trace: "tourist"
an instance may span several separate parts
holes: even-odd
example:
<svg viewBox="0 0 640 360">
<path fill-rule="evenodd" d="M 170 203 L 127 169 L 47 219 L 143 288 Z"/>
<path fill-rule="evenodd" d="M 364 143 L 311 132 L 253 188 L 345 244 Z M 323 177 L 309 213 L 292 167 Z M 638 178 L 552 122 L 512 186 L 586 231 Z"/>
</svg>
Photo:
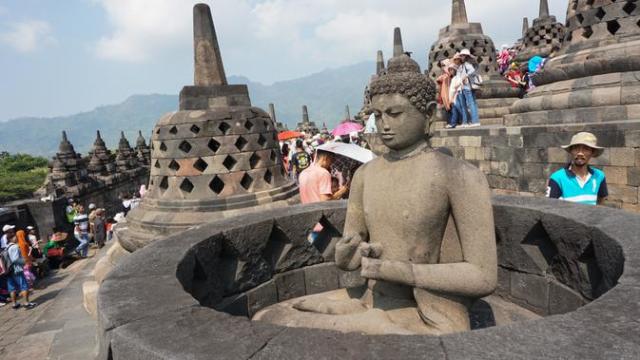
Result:
<svg viewBox="0 0 640 360">
<path fill-rule="evenodd" d="M 473 90 L 472 84 L 477 81 L 477 76 L 475 67 L 470 62 L 472 55 L 468 49 L 463 49 L 462 51 L 454 56 L 454 60 L 458 66 L 457 73 L 461 76 L 463 85 L 461 94 L 463 102 L 463 108 L 468 110 L 470 114 L 470 122 L 463 123 L 462 127 L 470 126 L 469 127 L 479 126 L 479 115 L 476 101 L 472 90 Z"/>
<path fill-rule="evenodd" d="M 141 184 L 139 190 L 140 198 L 143 199 L 147 191 L 146 185 L 145 184 Z"/>
<path fill-rule="evenodd" d="M 84 210 L 84 208 L 81 204 L 77 209 L 77 213 L 74 219 L 74 237 L 78 240 L 80 244 L 75 248 L 76 253 L 82 258 L 86 258 L 88 254 L 89 242 L 89 220 L 87 215 Z"/>
<path fill-rule="evenodd" d="M 330 153 L 318 151 L 315 162 L 300 174 L 299 183 L 300 198 L 303 204 L 341 199 L 347 193 L 349 188 L 346 184 L 342 186 L 335 192 L 332 191 L 332 179 L 330 171 L 333 159 Z"/>
<path fill-rule="evenodd" d="M 507 44 L 503 44 L 501 50 L 498 54 L 498 56 L 497 61 L 499 66 L 499 70 L 501 74 L 505 73 L 508 69 L 510 63 L 512 59 L 512 54 Z"/>
<path fill-rule="evenodd" d="M 33 259 L 31 256 L 31 247 L 28 241 L 28 237 L 24 230 L 17 230 L 16 233 L 17 244 L 20 251 L 21 256 L 24 262 L 23 267 L 23 273 L 26 280 L 28 284 L 29 290 L 32 290 L 36 278 L 32 271 L 32 265 Z"/>
<path fill-rule="evenodd" d="M 93 223 L 94 235 L 94 239 L 99 249 L 100 248 L 104 247 L 106 237 L 106 223 L 104 213 L 104 209 L 97 209 L 96 216 Z"/>
<path fill-rule="evenodd" d="M 289 144 L 284 142 L 281 148 L 281 152 L 283 164 L 283 166 L 285 170 L 286 175 L 289 176 L 290 171 L 289 166 L 290 161 L 289 160 L 289 151 L 290 153 Z"/>
<path fill-rule="evenodd" d="M 17 244 L 18 239 L 16 235 L 15 235 L 8 239 L 9 243 L 7 247 L 5 259 L 10 270 L 7 276 L 7 287 L 13 303 L 13 309 L 18 309 L 21 307 L 17 297 L 18 291 L 25 300 L 24 308 L 30 309 L 36 306 L 36 303 L 30 302 L 29 299 L 29 286 L 24 274 L 25 261 Z"/>
<path fill-rule="evenodd" d="M 121 212 L 123 212 L 125 217 L 131 209 L 132 197 L 131 195 L 127 193 L 123 193 L 121 196 L 122 202 L 122 207 Z"/>
<path fill-rule="evenodd" d="M 450 129 L 455 128 L 459 124 L 467 124 L 468 115 L 464 105 L 464 100 L 462 96 L 460 96 L 462 91 L 462 77 L 457 72 L 457 66 L 453 63 L 448 70 L 451 74 L 452 78 L 449 88 L 449 94 L 448 96 L 451 103 L 451 109 L 449 115 L 449 124 L 445 127 Z"/>
<path fill-rule="evenodd" d="M 452 67 L 451 69 L 452 61 L 449 59 L 445 59 L 440 62 L 443 73 L 436 79 L 437 84 L 438 82 L 439 92 L 437 98 L 437 102 L 443 106 L 445 110 L 449 113 L 451 109 L 452 102 L 451 104 L 449 93 L 449 89 L 452 78 L 455 76 L 455 72 L 452 73 Z"/>
<path fill-rule="evenodd" d="M 296 146 L 295 151 L 292 157 L 291 164 L 292 169 L 294 173 L 295 178 L 298 179 L 301 173 L 305 170 L 311 166 L 312 160 L 310 155 L 305 149 L 303 140 L 299 139 L 296 142 Z"/>
<path fill-rule="evenodd" d="M 509 70 L 505 76 L 508 82 L 511 84 L 512 88 L 518 88 L 520 91 L 519 98 L 523 98 L 526 93 L 527 82 L 523 80 L 522 72 L 520 72 L 519 67 L 517 63 L 512 63 Z"/>
<path fill-rule="evenodd" d="M 595 135 L 587 132 L 581 132 L 572 137 L 571 144 L 561 147 L 571 154 L 571 161 L 566 167 L 559 170 L 552 174 L 548 182 L 547 195 L 549 197 L 582 204 L 593 205 L 602 204 L 608 195 L 608 191 L 604 172 L 589 165 L 590 160 L 599 156 L 603 153 L 604 148 L 597 146 L 597 139 Z"/>
<path fill-rule="evenodd" d="M 64 243 L 68 236 L 66 233 L 57 231 L 57 228 L 52 229 L 52 234 L 47 243 L 43 248 L 43 252 L 49 262 L 49 265 L 53 268 L 57 268 L 62 262 L 64 258 Z"/>
<path fill-rule="evenodd" d="M 89 207 L 89 214 L 88 216 L 90 229 L 89 234 L 90 243 L 91 242 L 95 241 L 94 240 L 93 221 L 95 220 L 97 207 L 94 203 L 90 203 L 88 209 Z"/>
<path fill-rule="evenodd" d="M 67 220 L 69 224 L 73 224 L 75 216 L 77 213 L 77 204 L 73 198 L 69 198 L 71 199 L 68 199 L 68 205 L 65 210 Z"/>
<path fill-rule="evenodd" d="M 2 227 L 3 234 L 0 238 L 0 250 L 2 250 L 6 249 L 9 244 L 9 239 L 14 236 L 15 236 L 15 227 L 16 226 L 7 224 Z"/>
</svg>

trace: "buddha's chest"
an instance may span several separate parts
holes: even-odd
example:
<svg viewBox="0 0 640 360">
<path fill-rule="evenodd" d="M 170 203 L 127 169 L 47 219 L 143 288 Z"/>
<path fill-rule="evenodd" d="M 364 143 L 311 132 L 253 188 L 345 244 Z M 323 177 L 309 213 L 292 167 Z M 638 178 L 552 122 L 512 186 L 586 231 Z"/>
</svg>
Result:
<svg viewBox="0 0 640 360">
<path fill-rule="evenodd" d="M 445 177 L 436 170 L 423 164 L 419 166 L 407 164 L 394 164 L 381 171 L 372 173 L 364 180 L 363 197 L 363 204 L 364 214 L 371 241 L 381 243 L 386 249 L 387 254 L 397 259 L 423 261 L 429 261 L 439 250 L 443 234 L 449 214 L 450 205 Z"/>
</svg>

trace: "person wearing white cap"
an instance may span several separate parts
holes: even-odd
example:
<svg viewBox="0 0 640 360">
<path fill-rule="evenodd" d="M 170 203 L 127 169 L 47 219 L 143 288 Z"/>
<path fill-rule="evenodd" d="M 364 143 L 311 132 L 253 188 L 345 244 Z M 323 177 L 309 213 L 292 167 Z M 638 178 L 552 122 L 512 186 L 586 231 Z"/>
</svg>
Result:
<svg viewBox="0 0 640 360">
<path fill-rule="evenodd" d="M 463 82 L 461 95 L 464 102 L 464 108 L 469 110 L 471 118 L 469 123 L 463 125 L 462 127 L 471 126 L 480 126 L 478 109 L 476 101 L 472 91 L 473 87 L 472 86 L 476 80 L 478 75 L 474 66 L 470 63 L 470 59 L 474 58 L 468 49 L 463 49 L 454 56 L 454 61 L 458 67 L 457 71 Z"/>
<path fill-rule="evenodd" d="M 547 197 L 559 199 L 571 202 L 589 205 L 595 205 L 600 204 L 608 197 L 608 192 L 605 174 L 600 170 L 589 166 L 589 161 L 593 158 L 600 156 L 604 151 L 603 147 L 597 146 L 597 139 L 595 135 L 587 132 L 582 132 L 573 136 L 570 144 L 561 147 L 571 154 L 571 161 L 566 167 L 559 170 L 552 174 L 548 182 Z"/>
<path fill-rule="evenodd" d="M 15 236 L 15 227 L 16 226 L 7 224 L 3 226 L 2 230 L 3 234 L 0 238 L 0 250 L 4 250 L 8 245 L 9 244 L 9 240 L 14 236 Z"/>
</svg>

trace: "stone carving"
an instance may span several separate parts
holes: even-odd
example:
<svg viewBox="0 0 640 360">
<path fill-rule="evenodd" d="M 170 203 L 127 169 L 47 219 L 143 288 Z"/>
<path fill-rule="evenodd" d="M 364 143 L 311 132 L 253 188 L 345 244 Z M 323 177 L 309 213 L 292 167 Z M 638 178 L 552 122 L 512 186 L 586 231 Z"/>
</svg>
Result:
<svg viewBox="0 0 640 360">
<path fill-rule="evenodd" d="M 635 109 L 638 105 L 638 74 L 640 70 L 640 6 L 635 2 L 616 0 L 599 1 L 573 0 L 568 4 L 566 27 L 563 44 L 559 54 L 547 62 L 543 71 L 532 78 L 537 88 L 530 92 L 527 97 L 514 103 L 509 115 L 505 116 L 505 125 L 531 125 L 614 121 L 635 119 Z"/>
<path fill-rule="evenodd" d="M 556 17 L 549 14 L 548 4 L 547 0 L 540 0 L 540 8 L 539 17 L 533 20 L 532 28 L 524 29 L 522 49 L 518 54 L 515 60 L 519 62 L 524 62 L 536 55 L 547 57 L 551 54 L 554 48 L 559 50 L 564 40 L 564 26 L 556 21 Z"/>
<path fill-rule="evenodd" d="M 117 183 L 125 187 L 130 187 L 130 182 L 145 182 L 148 174 L 148 159 L 136 158 L 123 134 L 118 151 L 119 160 L 108 150 L 104 141 L 101 136 L 100 131 L 97 132 L 93 147 L 88 156 L 83 158 L 80 154 L 75 152 L 73 145 L 69 142 L 66 132 L 63 131 L 62 138 L 58 151 L 49 164 L 49 173 L 42 188 L 37 191 L 37 196 L 53 196 L 53 198 L 68 197 L 86 197 L 91 198 L 91 194 L 100 193 L 108 187 L 112 189 L 118 188 Z"/>
<path fill-rule="evenodd" d="M 314 327 L 349 332 L 362 332 L 370 334 L 442 334 L 470 330 L 468 308 L 474 300 L 492 293 L 497 285 L 497 256 L 489 187 L 482 172 L 470 165 L 432 149 L 428 141 L 430 125 L 435 111 L 435 84 L 426 76 L 421 74 L 418 64 L 403 52 L 397 29 L 394 56 L 389 62 L 388 70 L 371 83 L 371 107 L 377 117 L 377 125 L 384 143 L 390 149 L 389 153 L 370 162 L 357 171 L 352 183 L 343 238 L 336 244 L 335 253 L 336 264 L 343 270 L 360 269 L 361 276 L 367 279 L 367 286 L 360 292 L 355 289 L 343 289 L 285 301 L 267 308 L 256 314 L 254 319 L 295 327 Z M 456 223 L 448 229 L 458 235 L 444 237 L 447 225 Z M 410 182 L 404 174 L 412 174 Z"/>
<path fill-rule="evenodd" d="M 309 115 L 307 106 L 303 104 L 302 111 L 302 121 L 297 124 L 296 131 L 303 132 L 306 134 L 315 135 L 319 133 L 319 130 L 315 123 L 309 120 Z"/>
<path fill-rule="evenodd" d="M 272 102 L 269 105 L 269 114 L 271 119 L 275 125 L 277 131 L 279 132 L 288 130 L 287 125 L 277 121 L 275 106 Z"/>
<path fill-rule="evenodd" d="M 274 120 L 262 109 L 252 106 L 246 85 L 228 85 L 210 9 L 205 3 L 194 6 L 194 36 L 195 86 L 185 86 L 180 93 L 180 111 L 164 115 L 155 126 L 152 137 L 151 168 L 149 188 L 140 206 L 129 213 L 127 219 L 129 225 L 118 233 L 120 243 L 129 251 L 134 251 L 156 238 L 236 212 L 258 207 L 286 206 L 286 202 L 276 206 L 277 201 L 292 198 L 297 192 L 297 188 L 285 175 L 279 148 Z"/>
<path fill-rule="evenodd" d="M 450 25 L 441 29 L 438 40 L 433 44 L 428 55 L 429 63 L 428 75 L 434 81 L 442 72 L 440 61 L 450 58 L 463 49 L 469 49 L 472 55 L 476 57 L 478 64 L 478 73 L 483 77 L 484 83 L 481 90 L 476 96 L 482 125 L 499 124 L 503 123 L 501 117 L 509 112 L 509 107 L 517 99 L 518 93 L 517 89 L 512 88 L 508 82 L 499 74 L 496 56 L 496 49 L 491 38 L 484 34 L 480 23 L 469 23 L 464 0 L 452 0 L 452 21 Z"/>
</svg>

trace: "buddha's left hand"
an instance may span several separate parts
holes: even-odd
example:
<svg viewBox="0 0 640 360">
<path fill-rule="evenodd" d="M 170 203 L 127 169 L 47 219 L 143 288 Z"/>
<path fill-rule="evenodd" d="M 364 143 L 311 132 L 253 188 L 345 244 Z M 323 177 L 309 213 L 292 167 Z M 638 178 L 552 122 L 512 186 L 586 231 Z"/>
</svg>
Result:
<svg viewBox="0 0 640 360">
<path fill-rule="evenodd" d="M 365 257 L 363 257 L 361 261 L 361 276 L 368 279 L 379 280 L 398 283 L 411 286 L 415 286 L 413 275 L 412 265 L 409 263 L 397 261 L 382 260 Z"/>
</svg>

